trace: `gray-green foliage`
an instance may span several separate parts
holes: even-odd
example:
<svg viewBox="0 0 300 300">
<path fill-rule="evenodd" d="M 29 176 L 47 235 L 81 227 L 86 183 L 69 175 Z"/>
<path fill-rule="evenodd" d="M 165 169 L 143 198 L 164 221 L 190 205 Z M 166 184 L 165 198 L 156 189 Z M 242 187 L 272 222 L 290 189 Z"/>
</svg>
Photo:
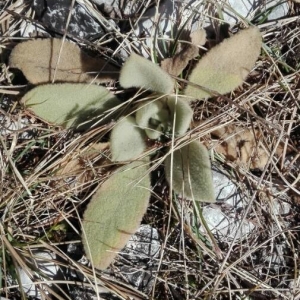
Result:
<svg viewBox="0 0 300 300">
<path fill-rule="evenodd" d="M 92 198 L 85 212 L 82 223 L 83 241 L 85 252 L 96 268 L 105 269 L 137 229 L 147 208 L 151 190 L 148 166 L 149 162 L 136 160 L 118 169 L 107 181 L 105 181 Z M 174 89 L 174 81 L 168 74 L 153 63 L 133 53 L 121 69 L 120 84 L 125 88 L 134 87 L 147 89 L 160 94 L 157 100 L 142 103 L 137 109 L 136 113 L 119 119 L 112 130 L 110 138 L 112 161 L 125 161 L 138 158 L 146 148 L 145 139 L 157 139 L 174 125 L 175 136 L 182 136 L 189 128 L 192 118 L 193 112 L 188 103 L 182 98 L 169 95 Z M 67 127 L 78 126 L 119 105 L 120 101 L 104 87 L 94 85 L 74 84 L 50 84 L 34 88 L 21 99 L 26 108 L 32 111 L 39 117 L 51 123 Z M 258 29 L 250 28 L 225 41 L 210 51 L 198 64 L 188 79 L 193 83 L 221 93 L 229 92 L 241 84 L 258 57 L 261 45 L 261 37 Z M 211 202 L 215 201 L 210 162 L 207 149 L 198 141 L 194 141 L 175 150 L 171 149 L 164 162 L 166 177 L 176 193 L 197 201 Z M 56 54 L 50 53 L 51 63 L 42 58 L 34 65 L 37 71 L 41 66 L 46 66 L 46 72 L 41 73 L 42 79 L 33 72 L 29 63 L 23 63 L 22 44 L 13 54 L 11 60 L 12 66 L 21 67 L 30 79 L 32 73 L 34 82 L 44 82 L 52 72 L 53 66 L 56 66 L 57 50 L 60 46 L 55 46 Z M 210 94 L 192 85 L 188 85 L 184 94 L 195 99 L 208 98 Z M 64 56 L 65 69 L 58 69 L 58 80 L 69 80 L 70 61 L 73 67 L 72 56 Z M 84 74 L 81 63 L 77 58 L 76 66 L 80 74 L 72 77 L 73 81 L 87 81 L 91 79 Z M 74 48 L 76 57 L 81 59 L 81 52 Z M 90 58 L 87 66 L 94 67 L 94 60 Z M 48 41 L 40 43 L 47 50 Z M 29 43 L 33 52 L 35 43 Z M 59 45 L 60 41 L 55 40 L 51 42 Z M 67 44 L 70 49 L 74 46 Z"/>
<path fill-rule="evenodd" d="M 112 130 L 111 135 L 110 141 L 111 145 L 112 161 L 125 161 L 130 160 L 136 158 L 144 151 L 146 147 L 145 142 L 145 135 L 142 129 L 139 128 L 136 123 L 135 118 L 131 116 L 126 116 L 128 117 L 121 118 L 116 124 Z"/>
<path fill-rule="evenodd" d="M 179 97 L 168 97 L 167 102 L 167 104 L 170 110 L 171 121 L 173 125 L 173 123 L 174 117 L 175 119 L 175 133 L 178 135 L 183 135 L 188 129 L 190 125 L 193 115 L 193 111 L 187 102 L 183 100 Z"/>
<path fill-rule="evenodd" d="M 79 129 L 85 128 L 89 124 L 82 125 L 85 122 L 99 116 L 106 111 L 120 104 L 120 101 L 111 93 L 105 88 L 101 86 L 80 84 L 63 83 L 65 84 L 48 84 L 35 87 L 23 96 L 21 100 L 27 109 L 31 110 L 40 118 L 50 123 L 61 125 L 67 128 L 74 127 L 81 125 Z"/>
<path fill-rule="evenodd" d="M 12 68 L 17 68 L 21 70 L 28 80 L 33 84 L 37 84 L 53 82 L 72 82 L 76 83 L 85 82 L 89 83 L 94 82 L 105 82 L 116 78 L 117 69 L 106 61 L 100 58 L 90 57 L 85 53 L 75 44 L 66 40 L 54 38 L 46 38 L 44 39 L 39 39 L 29 40 L 18 44 L 11 53 L 9 61 L 9 66 Z"/>
<path fill-rule="evenodd" d="M 152 62 L 133 53 L 121 69 L 120 83 L 124 88 L 135 87 L 153 91 L 159 97 L 155 100 L 145 102 L 134 108 L 135 112 L 128 116 L 120 118 L 111 131 L 110 144 L 112 156 L 111 160 L 120 162 L 138 158 L 146 149 L 146 139 L 158 139 L 163 134 L 170 131 L 174 125 L 175 136 L 183 136 L 189 128 L 192 119 L 193 113 L 188 101 L 179 96 L 175 97 L 169 94 L 174 90 L 174 81 L 169 75 Z M 137 228 L 146 210 L 150 194 L 150 181 L 148 171 L 147 162 L 137 160 L 122 167 L 107 180 L 94 195 L 84 214 L 83 227 L 83 237 L 85 252 L 97 268 L 104 269 L 108 266 L 118 252 L 125 244 Z M 67 127 L 76 126 L 120 104 L 119 100 L 105 88 L 93 85 L 72 84 L 38 86 L 24 96 L 22 100 L 26 107 L 44 120 Z M 259 55 L 261 44 L 261 37 L 258 29 L 250 28 L 225 41 L 210 51 L 199 63 L 188 79 L 193 83 L 221 93 L 229 92 L 241 84 Z M 189 199 L 193 199 L 197 201 L 214 202 L 215 198 L 208 150 L 199 141 L 195 141 L 174 150 L 170 150 L 164 162 L 166 177 L 175 192 Z M 209 97 L 210 94 L 189 84 L 184 93 L 188 96 L 199 99 Z"/>
<path fill-rule="evenodd" d="M 84 213 L 82 225 L 83 241 L 85 252 L 96 268 L 103 269 L 107 268 L 117 254 L 123 248 L 130 237 L 137 229 L 147 208 L 150 196 L 150 177 L 148 171 L 148 161 L 134 161 L 127 165 L 120 168 L 106 181 L 101 186 L 92 198 L 87 208 Z"/>
<path fill-rule="evenodd" d="M 130 122 L 126 122 L 121 125 L 118 122 L 111 134 L 111 148 L 113 161 L 123 161 L 131 159 L 141 154 L 145 148 L 145 144 L 143 141 L 142 131 L 150 139 L 158 139 L 164 133 L 170 130 L 173 123 L 174 117 L 176 114 L 175 125 L 175 135 L 182 135 L 187 131 L 192 119 L 193 112 L 189 105 L 178 97 L 177 99 L 170 96 L 165 96 L 161 95 L 160 99 L 149 101 L 142 103 L 137 107 L 135 115 L 135 120 L 130 116 Z M 125 63 L 121 71 L 120 80 L 120 84 L 124 87 L 138 87 L 145 88 L 157 93 L 168 94 L 172 91 L 174 84 L 173 79 L 165 72 L 153 63 L 133 53 Z"/>
<path fill-rule="evenodd" d="M 183 135 L 188 129 L 192 120 L 193 112 L 188 103 L 179 98 L 169 96 L 164 98 L 161 100 L 148 101 L 139 105 L 136 112 L 135 117 L 127 117 L 118 122 L 112 131 L 110 139 L 111 143 L 112 161 L 124 161 L 135 158 L 143 152 L 146 146 L 144 141 L 146 136 L 150 139 L 157 139 L 165 132 L 169 131 L 175 123 L 175 136 Z"/>
<path fill-rule="evenodd" d="M 139 127 L 140 126 L 142 128 L 148 128 L 151 121 L 152 117 L 160 112 L 163 108 L 163 104 L 161 101 L 157 100 L 153 101 L 149 101 L 145 103 L 143 103 L 137 108 L 136 117 L 136 121 Z"/>
<path fill-rule="evenodd" d="M 136 120 L 137 124 L 140 128 L 145 130 L 146 135 L 151 139 L 157 139 L 162 133 L 169 119 L 169 114 L 168 110 L 164 107 L 164 103 L 158 99 L 154 101 L 149 101 L 140 105 L 137 109 L 136 116 Z"/>
<path fill-rule="evenodd" d="M 172 159 L 170 153 L 165 160 L 165 172 L 168 182 L 172 184 L 173 189 L 176 193 L 180 194 L 189 199 L 195 199 L 196 201 L 211 202 L 215 202 L 215 198 L 209 156 L 207 149 L 199 141 L 194 141 L 173 151 L 173 164 L 171 163 Z"/>
<path fill-rule="evenodd" d="M 123 66 L 121 71 L 119 80 L 122 87 L 127 88 L 134 87 L 148 89 L 152 91 L 164 94 L 167 94 L 171 93 L 174 87 L 174 82 L 172 78 L 164 71 L 159 67 L 150 61 L 134 53 L 132 53 Z"/>
<path fill-rule="evenodd" d="M 261 35 L 257 27 L 251 27 L 242 31 L 230 38 L 226 39 L 221 43 L 210 50 L 198 63 L 192 72 L 189 77 L 189 81 L 194 84 L 199 85 L 199 87 L 189 84 L 185 90 L 185 95 L 190 96 L 192 101 L 193 98 L 198 99 L 208 98 L 212 96 L 211 94 L 200 87 L 201 86 L 210 90 L 223 94 L 227 93 L 235 89 L 241 84 L 253 67 L 260 53 L 262 42 Z"/>
</svg>

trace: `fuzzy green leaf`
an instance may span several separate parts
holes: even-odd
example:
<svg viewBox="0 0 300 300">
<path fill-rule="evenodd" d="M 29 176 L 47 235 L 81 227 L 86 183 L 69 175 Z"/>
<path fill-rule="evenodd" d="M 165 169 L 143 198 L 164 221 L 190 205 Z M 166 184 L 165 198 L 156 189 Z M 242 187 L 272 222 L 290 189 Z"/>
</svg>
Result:
<svg viewBox="0 0 300 300">
<path fill-rule="evenodd" d="M 118 69 L 110 64 L 106 61 L 100 58 L 94 58 L 89 56 L 85 53 L 75 44 L 66 40 L 51 38 L 47 38 L 45 39 L 40 39 L 30 40 L 18 44 L 11 53 L 9 61 L 9 66 L 12 68 L 16 68 L 20 69 L 29 81 L 34 84 L 47 83 L 54 81 L 56 82 L 72 82 L 76 83 L 83 82 L 105 82 L 116 78 Z"/>
<path fill-rule="evenodd" d="M 84 125 L 79 125 L 81 124 L 99 116 L 106 111 L 120 104 L 120 101 L 111 93 L 105 88 L 101 86 L 81 84 L 76 84 L 67 83 L 63 84 L 48 84 L 39 86 L 26 93 L 21 100 L 25 107 L 32 111 L 40 118 L 50 123 L 61 125 L 68 128 L 74 126 L 74 127 L 79 126 L 79 129 L 83 129 L 91 125 L 92 121 Z"/>
<path fill-rule="evenodd" d="M 146 147 L 145 142 L 145 135 L 143 130 L 138 127 L 136 123 L 135 118 L 131 116 L 126 116 L 128 117 L 123 118 L 117 122 L 113 129 L 111 133 L 110 141 L 111 145 L 112 161 L 124 161 L 133 159 L 137 157 L 144 151 Z"/>
<path fill-rule="evenodd" d="M 146 135 L 151 139 L 158 139 L 161 134 L 164 127 L 163 124 L 167 122 L 169 118 L 169 114 L 167 110 L 163 108 L 163 102 L 156 100 L 158 101 L 150 101 L 139 106 L 136 115 L 136 120 L 137 124 L 140 128 L 145 130 Z"/>
<path fill-rule="evenodd" d="M 169 183 L 171 182 L 171 172 L 173 172 L 173 182 L 172 180 L 173 189 L 176 193 L 180 194 L 189 199 L 195 199 L 196 201 L 211 202 L 215 202 L 215 198 L 213 185 L 211 168 L 208 151 L 199 141 L 194 141 L 189 144 L 181 148 L 174 151 L 173 156 L 173 166 L 171 166 L 171 154 L 166 157 L 165 164 L 165 169 L 166 177 Z"/>
<path fill-rule="evenodd" d="M 251 27 L 242 31 L 230 38 L 225 40 L 221 43 L 210 50 L 198 63 L 192 72 L 189 78 L 190 82 L 204 87 L 222 94 L 228 93 L 241 85 L 253 67 L 260 53 L 262 42 L 261 35 L 257 27 Z M 189 84 L 185 90 L 185 95 L 189 96 L 193 98 L 200 99 L 211 97 L 211 94 L 198 87 Z"/>
<path fill-rule="evenodd" d="M 158 129 L 146 129 L 145 132 L 148 138 L 151 139 L 155 140 L 159 138 L 161 136 L 162 132 L 160 129 L 160 127 L 156 128 Z"/>
<path fill-rule="evenodd" d="M 192 120 L 193 115 L 193 111 L 187 102 L 178 97 L 176 102 L 176 97 L 169 97 L 167 101 L 168 106 L 171 112 L 172 120 L 174 117 L 176 113 L 175 126 L 175 132 L 177 135 L 181 135 L 185 133 L 188 129 Z"/>
<path fill-rule="evenodd" d="M 136 114 L 136 121 L 138 125 L 139 126 L 143 128 L 147 128 L 149 125 L 150 120 L 154 114 L 156 114 L 162 109 L 163 105 L 161 101 L 150 101 L 146 103 L 142 103 L 138 108 Z"/>
<path fill-rule="evenodd" d="M 128 88 L 132 87 L 148 89 L 152 91 L 157 92 L 164 94 L 168 94 L 171 93 L 174 87 L 174 82 L 172 78 L 164 71 L 161 68 L 145 58 L 138 55 L 134 53 L 132 53 L 123 66 L 121 70 L 120 77 L 120 83 L 123 88 Z"/>
<path fill-rule="evenodd" d="M 143 216 L 147 208 L 150 196 L 150 178 L 146 161 L 135 161 L 121 168 L 106 181 L 101 186 L 91 200 L 83 216 L 83 243 L 86 254 L 96 268 L 101 269 L 106 269 L 120 250 L 125 246 L 131 235 L 135 233 L 139 226 Z"/>
</svg>

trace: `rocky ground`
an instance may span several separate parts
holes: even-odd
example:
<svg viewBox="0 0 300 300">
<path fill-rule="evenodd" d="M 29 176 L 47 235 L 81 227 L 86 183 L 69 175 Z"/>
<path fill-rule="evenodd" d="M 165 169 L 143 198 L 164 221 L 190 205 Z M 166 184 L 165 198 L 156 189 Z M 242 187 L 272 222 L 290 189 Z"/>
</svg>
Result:
<svg viewBox="0 0 300 300">
<path fill-rule="evenodd" d="M 254 299 L 296 299 L 300 298 L 299 251 L 299 171 L 300 167 L 299 144 L 299 17 L 300 4 L 292 1 L 234 1 L 163 1 L 57 0 L 9 0 L 0 4 L 1 58 L 1 80 L 0 120 L 1 204 L 0 208 L 2 245 L 1 299 Z M 135 233 L 110 267 L 104 271 L 95 270 L 85 256 L 80 237 L 82 212 L 97 185 L 103 181 L 104 175 L 93 178 L 82 190 L 70 185 L 70 189 L 59 193 L 51 183 L 52 170 L 48 163 L 59 164 L 54 159 L 62 159 L 71 151 L 78 151 L 80 143 L 87 143 L 102 132 L 104 127 L 92 132 L 74 135 L 57 127 L 46 124 L 24 111 L 18 101 L 25 91 L 32 87 L 20 71 L 9 68 L 8 57 L 14 46 L 23 40 L 50 37 L 65 38 L 77 44 L 92 56 L 110 59 L 118 69 L 133 51 L 159 64 L 164 58 L 171 57 L 174 44 L 180 43 L 184 34 L 203 27 L 207 33 L 207 41 L 200 51 L 200 56 L 223 39 L 250 25 L 257 25 L 263 36 L 263 49 L 258 61 L 243 86 L 227 96 L 230 101 L 220 97 L 194 103 L 194 124 L 190 130 L 197 133 L 210 150 L 216 203 L 196 205 L 179 196 L 170 197 L 163 170 L 158 167 L 152 178 L 153 195 L 140 229 Z M 254 127 L 262 132 L 263 148 L 268 150 L 265 162 L 254 169 L 249 162 L 249 155 L 245 162 L 237 155 L 232 156 L 216 151 L 217 144 L 227 143 L 239 148 L 236 153 L 247 151 L 244 138 L 255 140 Z M 220 124 L 241 128 L 243 139 L 239 140 L 237 131 L 220 137 L 216 134 Z M 117 82 L 112 81 L 105 84 L 110 90 L 124 98 L 131 96 L 119 87 Z M 277 157 L 272 149 L 282 144 L 283 149 Z M 186 78 L 192 67 L 191 63 L 181 75 Z"/>
</svg>

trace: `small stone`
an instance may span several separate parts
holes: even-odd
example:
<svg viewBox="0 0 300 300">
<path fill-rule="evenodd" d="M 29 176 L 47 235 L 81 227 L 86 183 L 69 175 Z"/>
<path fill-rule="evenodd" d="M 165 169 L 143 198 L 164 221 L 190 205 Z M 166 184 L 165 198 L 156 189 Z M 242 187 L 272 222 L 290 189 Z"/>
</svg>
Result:
<svg viewBox="0 0 300 300">
<path fill-rule="evenodd" d="M 151 290 L 153 286 L 154 282 L 154 277 L 151 273 L 150 271 L 143 270 L 142 266 L 140 269 L 138 267 L 132 268 L 134 267 L 124 266 L 120 267 L 120 271 L 124 277 L 128 280 L 128 282 L 136 288 L 148 294 Z"/>
<path fill-rule="evenodd" d="M 78 253 L 77 252 L 78 250 L 78 246 L 76 244 L 70 243 L 67 247 L 67 253 L 72 254 Z"/>
<path fill-rule="evenodd" d="M 138 10 L 144 6 L 144 2 L 140 0 L 130 0 L 123 2 L 122 1 L 122 5 L 120 5 L 120 1 L 116 0 L 90 0 L 93 2 L 111 16 L 112 12 L 113 13 L 118 16 L 121 17 L 125 15 L 127 17 L 134 16 L 138 11 Z"/>
<path fill-rule="evenodd" d="M 37 17 L 38 21 L 42 23 L 46 28 L 51 30 L 56 31 L 60 34 L 64 32 L 66 28 L 66 24 L 70 10 L 72 0 L 34 0 L 34 7 Z M 77 4 L 75 4 L 73 8 L 72 14 L 69 25 L 67 29 L 68 33 L 75 37 L 79 37 L 82 39 L 92 39 L 99 38 L 104 35 L 104 31 L 101 25 L 92 17 L 84 6 Z"/>
<path fill-rule="evenodd" d="M 46 251 L 40 251 L 34 253 L 34 259 L 32 259 L 32 264 L 37 265 L 39 272 L 33 272 L 33 276 L 39 281 L 43 281 L 45 278 L 45 282 L 52 282 L 48 279 L 54 278 L 60 268 L 55 264 L 54 260 L 56 259 L 56 254 Z M 20 277 L 20 281 L 22 285 L 24 291 L 28 296 L 37 297 L 41 297 L 40 290 L 42 287 L 41 285 L 36 285 L 22 268 L 18 268 L 19 275 Z M 44 293 L 47 293 L 47 290 L 45 289 Z"/>
<path fill-rule="evenodd" d="M 132 235 L 130 239 L 123 250 L 122 249 L 122 254 L 125 255 L 126 259 L 133 261 L 138 261 L 146 259 L 154 259 L 159 253 L 161 245 L 159 240 L 159 236 L 157 230 L 149 225 L 141 225 L 137 232 L 133 235 Z"/>
<path fill-rule="evenodd" d="M 232 222 L 230 224 L 228 232 L 228 237 L 227 235 L 228 240 L 233 239 L 236 235 L 236 240 L 238 240 L 240 241 L 244 239 L 255 229 L 255 225 L 251 222 L 246 219 L 245 218 L 241 226 L 240 226 L 240 222 L 243 221 L 239 218 L 240 219 L 234 220 L 232 218 Z"/>
<path fill-rule="evenodd" d="M 283 268 L 285 268 L 288 263 L 287 259 L 288 255 L 288 246 L 284 243 L 276 243 L 273 248 L 272 251 L 268 251 L 265 249 L 263 250 L 262 257 L 264 257 L 264 260 L 266 264 L 270 268 L 278 272 Z"/>
<path fill-rule="evenodd" d="M 151 272 L 151 264 L 154 260 L 160 253 L 161 244 L 159 239 L 159 235 L 157 230 L 149 225 L 141 225 L 139 229 L 130 239 L 121 253 L 121 256 L 130 261 L 130 262 L 134 262 L 134 267 L 123 264 L 120 268 L 120 271 L 124 277 L 128 280 L 129 283 L 146 293 L 149 293 L 151 290 L 154 282 L 154 278 Z"/>
<path fill-rule="evenodd" d="M 22 21 L 21 25 L 20 26 L 20 36 L 25 37 L 31 38 L 42 37 L 51 37 L 51 36 L 40 24 L 38 25 L 31 22 L 26 21 Z"/>
<path fill-rule="evenodd" d="M 213 182 L 214 184 L 216 201 L 221 201 L 226 202 L 226 204 L 230 205 L 236 208 L 242 206 L 241 200 L 242 198 L 239 190 L 235 183 L 230 179 L 229 174 L 225 171 L 223 171 L 216 166 L 214 164 L 212 167 Z"/>
<path fill-rule="evenodd" d="M 243 18 L 249 20 L 249 21 L 259 14 L 261 14 L 261 18 L 267 17 L 266 18 L 268 21 L 278 19 L 284 17 L 288 13 L 289 7 L 288 3 L 280 0 L 272 0 L 264 1 L 267 3 L 258 5 L 256 0 L 249 0 L 245 1 L 235 0 L 228 0 L 227 4 L 223 6 L 223 13 L 224 21 L 230 24 L 234 24 L 238 22 Z"/>
<path fill-rule="evenodd" d="M 280 0 L 272 0 L 274 1 L 270 1 L 266 6 L 266 12 L 269 8 L 271 10 L 267 17 L 267 21 L 268 19 L 269 21 L 278 19 L 282 18 L 286 16 L 289 10 L 289 5 L 287 2 L 283 2 Z"/>
<path fill-rule="evenodd" d="M 18 138 L 21 139 L 32 139 L 34 134 L 32 130 L 27 130 L 26 127 L 31 123 L 29 119 L 27 118 L 22 118 L 16 119 L 15 116 L 10 118 L 9 114 L 5 115 L 0 113 L 0 122 L 1 126 L 0 131 L 0 135 L 5 136 L 6 138 L 16 135 L 14 134 L 18 134 Z"/>
<path fill-rule="evenodd" d="M 276 215 L 285 215 L 289 214 L 291 209 L 291 205 L 288 203 L 281 200 L 282 199 L 275 198 L 272 202 L 271 206 L 272 212 Z"/>
<path fill-rule="evenodd" d="M 213 235 L 214 235 L 220 240 L 229 242 L 236 236 L 236 240 L 242 240 L 248 236 L 251 233 L 255 227 L 253 223 L 250 222 L 246 219 L 244 219 L 243 223 L 239 229 L 240 223 L 241 222 L 240 218 L 236 218 L 236 214 L 234 213 L 227 215 L 224 214 L 219 207 L 213 207 L 205 206 L 203 210 L 202 214 L 209 228 Z M 203 230 L 200 228 L 201 232 Z"/>
<path fill-rule="evenodd" d="M 218 208 L 214 208 L 207 206 L 203 208 L 203 212 L 202 213 L 208 227 L 213 234 L 223 238 L 227 236 L 228 234 L 228 229 L 230 224 L 229 220 L 223 212 Z"/>
<path fill-rule="evenodd" d="M 286 193 L 281 193 L 276 187 L 272 186 L 270 188 L 260 192 L 259 195 L 260 200 L 266 205 L 265 208 L 270 214 L 271 215 L 285 215 L 289 214 L 291 209 L 290 200 Z"/>
</svg>

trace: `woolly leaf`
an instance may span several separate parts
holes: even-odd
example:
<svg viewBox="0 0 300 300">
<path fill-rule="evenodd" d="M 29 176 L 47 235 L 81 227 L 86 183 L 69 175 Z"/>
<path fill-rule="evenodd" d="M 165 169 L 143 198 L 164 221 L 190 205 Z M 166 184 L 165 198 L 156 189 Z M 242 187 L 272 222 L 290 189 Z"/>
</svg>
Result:
<svg viewBox="0 0 300 300">
<path fill-rule="evenodd" d="M 121 70 L 120 77 L 120 83 L 123 88 L 128 88 L 132 87 L 143 88 L 148 89 L 152 91 L 157 92 L 164 94 L 168 94 L 172 92 L 174 86 L 174 82 L 172 78 L 164 71 L 161 68 L 150 61 L 134 53 L 132 53 L 123 66 Z"/>
<path fill-rule="evenodd" d="M 173 189 L 176 193 L 180 194 L 189 199 L 194 199 L 198 201 L 209 202 L 215 202 L 215 199 L 209 155 L 207 149 L 199 141 L 194 141 L 189 144 L 181 148 L 174 151 L 173 156 L 173 166 L 171 166 L 171 154 L 166 157 L 165 164 L 165 168 L 166 178 L 170 184 L 171 172 L 173 172 L 173 182 L 172 180 Z"/>
<path fill-rule="evenodd" d="M 146 130 L 145 128 L 145 132 L 149 139 L 158 139 L 161 135 L 168 127 L 169 120 L 170 116 L 169 111 L 166 109 L 162 108 L 161 110 L 156 113 L 152 115 L 149 124 L 149 126 Z"/>
<path fill-rule="evenodd" d="M 160 137 L 162 133 L 162 129 L 161 126 L 157 126 L 157 128 L 150 129 L 146 129 L 145 132 L 148 138 L 150 139 L 154 139 L 154 140 L 159 138 Z"/>
<path fill-rule="evenodd" d="M 146 161 L 135 161 L 119 169 L 106 181 L 101 186 L 91 200 L 84 213 L 82 226 L 83 236 L 83 243 L 86 254 L 96 268 L 101 269 L 106 269 L 120 250 L 124 247 L 131 236 L 138 228 L 145 212 L 147 208 L 150 196 L 150 178 Z"/>
<path fill-rule="evenodd" d="M 150 123 L 155 126 L 156 125 L 163 124 L 168 122 L 170 118 L 170 114 L 168 110 L 169 109 L 163 108 L 162 109 L 157 112 L 158 113 L 153 114 L 150 120 Z"/>
<path fill-rule="evenodd" d="M 120 104 L 120 101 L 111 93 L 105 88 L 101 86 L 81 84 L 74 84 L 67 83 L 63 84 L 52 84 L 42 85 L 34 88 L 25 94 L 21 100 L 24 103 L 25 107 L 32 111 L 40 118 L 50 123 L 61 125 L 68 128 L 72 126 L 81 126 L 77 129 L 83 129 L 91 125 L 91 119 L 96 117 L 108 110 Z M 89 121 L 89 122 L 83 125 L 79 124 Z"/>
<path fill-rule="evenodd" d="M 161 110 L 163 106 L 162 102 L 158 101 L 149 101 L 149 102 L 141 104 L 138 108 L 136 114 L 136 121 L 139 126 L 143 128 L 145 128 L 149 126 L 150 119 L 151 119 L 153 115 L 157 113 Z"/>
<path fill-rule="evenodd" d="M 138 127 L 133 116 L 127 116 L 116 123 L 111 133 L 110 141 L 111 145 L 112 161 L 124 161 L 133 159 L 140 155 L 146 148 L 144 131 Z"/>
<path fill-rule="evenodd" d="M 169 118 L 169 114 L 167 110 L 163 108 L 163 103 L 160 101 L 149 101 L 149 102 L 141 104 L 136 113 L 136 121 L 139 127 L 145 130 L 146 135 L 151 139 L 158 139 L 161 134 L 164 127 L 163 124 L 167 122 Z"/>
<path fill-rule="evenodd" d="M 253 67 L 260 53 L 261 46 L 262 42 L 261 35 L 258 28 L 254 27 L 250 27 L 250 28 L 243 30 L 229 39 L 226 39 L 221 43 L 210 50 L 198 63 L 192 72 L 189 78 L 190 82 L 204 87 L 222 94 L 228 93 L 236 88 L 241 84 Z M 212 95 L 196 86 L 188 85 L 185 91 L 185 95 L 198 99 L 208 98 Z"/>
<path fill-rule="evenodd" d="M 177 135 L 181 135 L 185 133 L 188 129 L 192 120 L 193 115 L 193 111 L 187 102 L 182 100 L 181 98 L 177 97 L 177 102 L 175 97 L 169 97 L 167 101 L 168 106 L 171 112 L 171 115 L 173 119 L 175 115 L 176 112 L 175 127 L 175 132 Z"/>
<path fill-rule="evenodd" d="M 21 70 L 30 83 L 36 84 L 52 82 L 54 78 L 55 82 L 93 82 L 91 81 L 101 82 L 116 79 L 118 68 L 108 64 L 105 60 L 92 58 L 83 52 L 77 45 L 65 40 L 62 47 L 62 39 L 37 39 L 19 43 L 13 50 L 10 56 L 9 65 L 12 68 L 17 68 Z"/>
<path fill-rule="evenodd" d="M 166 71 L 169 75 L 179 76 L 186 67 L 191 59 L 196 58 L 199 54 L 199 50 L 198 46 L 204 45 L 206 41 L 206 31 L 203 29 L 198 29 L 191 33 L 189 39 L 192 43 L 185 44 L 177 48 L 181 49 L 173 57 L 164 59 L 161 63 L 161 68 Z"/>
</svg>

